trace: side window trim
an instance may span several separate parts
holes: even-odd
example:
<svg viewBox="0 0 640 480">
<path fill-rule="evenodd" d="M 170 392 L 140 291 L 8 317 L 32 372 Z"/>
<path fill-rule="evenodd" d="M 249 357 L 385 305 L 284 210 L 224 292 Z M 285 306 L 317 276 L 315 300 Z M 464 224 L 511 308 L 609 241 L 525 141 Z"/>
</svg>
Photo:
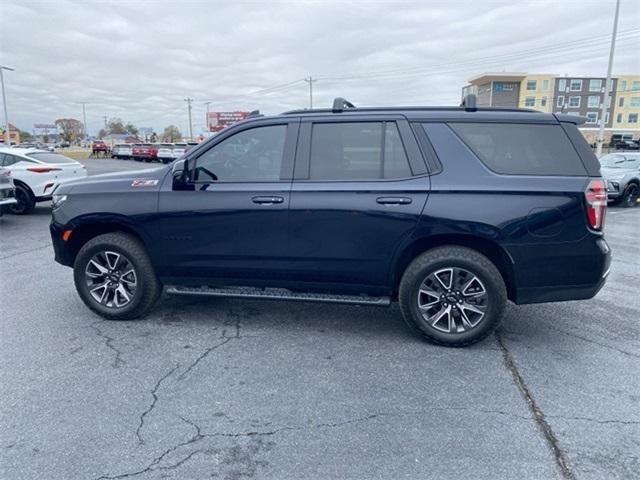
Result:
<svg viewBox="0 0 640 480">
<path fill-rule="evenodd" d="M 417 122 L 412 124 L 413 130 L 418 140 L 418 144 L 422 152 L 427 163 L 429 175 L 437 175 L 443 171 L 442 163 L 441 163 L 435 150 L 429 139 L 427 134 L 423 127 L 422 123 Z"/>
<path fill-rule="evenodd" d="M 298 139 L 299 119 L 294 117 L 283 121 L 259 123 L 246 125 L 246 128 L 230 130 L 227 135 L 218 139 L 207 148 L 198 152 L 197 156 L 187 160 L 193 162 L 189 169 L 189 181 L 197 185 L 209 184 L 214 183 L 236 184 L 249 183 L 280 183 L 291 182 L 293 174 L 294 158 Z M 285 140 L 283 150 L 283 156 L 280 171 L 280 176 L 279 180 L 252 181 L 198 181 L 194 180 L 195 170 L 199 159 L 212 149 L 219 145 L 228 139 L 243 132 L 254 129 L 272 126 L 286 126 Z"/>
</svg>

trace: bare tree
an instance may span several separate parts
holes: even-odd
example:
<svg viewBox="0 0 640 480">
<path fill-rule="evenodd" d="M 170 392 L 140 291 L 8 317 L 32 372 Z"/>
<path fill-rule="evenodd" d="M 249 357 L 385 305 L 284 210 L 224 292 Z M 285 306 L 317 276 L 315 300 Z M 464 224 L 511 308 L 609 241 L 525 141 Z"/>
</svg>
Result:
<svg viewBox="0 0 640 480">
<path fill-rule="evenodd" d="M 169 125 L 169 126 L 165 128 L 163 133 L 161 137 L 161 141 L 166 142 L 170 142 L 172 143 L 181 139 L 182 135 L 177 126 L 173 125 Z"/>
<path fill-rule="evenodd" d="M 82 137 L 83 128 L 83 124 L 78 120 L 71 118 L 62 118 L 60 119 L 56 119 L 54 123 L 62 133 L 61 134 L 64 141 L 71 142 L 75 142 Z"/>
</svg>

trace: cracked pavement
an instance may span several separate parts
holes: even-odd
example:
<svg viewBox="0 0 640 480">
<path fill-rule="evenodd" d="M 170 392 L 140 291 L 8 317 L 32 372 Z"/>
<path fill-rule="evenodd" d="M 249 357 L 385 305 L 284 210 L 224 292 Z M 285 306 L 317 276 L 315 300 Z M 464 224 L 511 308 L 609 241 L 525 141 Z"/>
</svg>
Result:
<svg viewBox="0 0 640 480">
<path fill-rule="evenodd" d="M 404 328 L 399 309 L 269 301 L 164 296 L 149 318 L 135 322 L 105 322 L 85 308 L 75 292 L 71 270 L 54 263 L 48 236 L 49 209 L 45 203 L 30 217 L 0 217 L 0 373 L 0 479 L 250 479 L 405 479 L 426 478 L 621 479 L 640 478 L 640 210 L 610 209 L 606 230 L 614 255 L 611 277 L 602 292 L 591 301 L 508 307 L 501 331 L 470 349 L 448 349 L 423 343 Z M 133 161 L 91 160 L 90 172 L 142 167 Z"/>
</svg>

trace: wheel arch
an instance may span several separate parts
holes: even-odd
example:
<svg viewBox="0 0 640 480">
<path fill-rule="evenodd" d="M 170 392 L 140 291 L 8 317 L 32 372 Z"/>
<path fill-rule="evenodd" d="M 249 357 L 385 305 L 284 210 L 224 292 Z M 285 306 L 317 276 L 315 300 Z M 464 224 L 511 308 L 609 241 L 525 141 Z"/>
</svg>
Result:
<svg viewBox="0 0 640 480">
<path fill-rule="evenodd" d="M 72 233 L 67 244 L 67 258 L 72 266 L 80 249 L 90 240 L 100 235 L 108 233 L 114 233 L 121 232 L 129 235 L 137 239 L 144 247 L 148 253 L 147 243 L 145 240 L 144 235 L 131 225 L 124 221 L 86 221 L 72 228 Z"/>
<path fill-rule="evenodd" d="M 478 236 L 462 234 L 441 234 L 417 239 L 403 248 L 397 256 L 393 266 L 392 278 L 393 296 L 397 295 L 400 281 L 404 272 L 413 259 L 425 252 L 434 248 L 445 246 L 463 246 L 481 253 L 491 260 L 499 271 L 506 286 L 508 298 L 513 301 L 516 293 L 515 276 L 512 259 L 506 250 L 494 241 Z"/>
<path fill-rule="evenodd" d="M 36 197 L 33 191 L 29 185 L 25 182 L 23 180 L 17 179 L 14 176 L 13 181 L 15 186 L 20 186 L 26 189 L 33 199 L 35 202 Z"/>
</svg>

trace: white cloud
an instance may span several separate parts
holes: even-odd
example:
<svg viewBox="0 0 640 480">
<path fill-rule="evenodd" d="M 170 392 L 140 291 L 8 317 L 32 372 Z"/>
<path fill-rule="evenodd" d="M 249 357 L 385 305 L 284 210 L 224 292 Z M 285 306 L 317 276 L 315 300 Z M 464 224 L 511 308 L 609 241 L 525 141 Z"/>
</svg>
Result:
<svg viewBox="0 0 640 480">
<path fill-rule="evenodd" d="M 314 106 L 329 105 L 333 96 L 345 96 L 357 104 L 456 104 L 466 78 L 486 70 L 537 71 L 577 75 L 605 75 L 608 47 L 606 40 L 591 44 L 578 43 L 543 54 L 503 56 L 610 33 L 614 1 L 546 0 L 505 1 L 333 2 L 220 2 L 198 1 L 150 2 L 139 1 L 97 2 L 63 0 L 43 2 L 0 0 L 0 61 L 17 69 L 5 74 L 10 120 L 26 130 L 35 122 L 50 122 L 65 115 L 81 118 L 80 101 L 86 101 L 90 134 L 102 126 L 102 115 L 117 116 L 141 126 L 151 126 L 158 130 L 173 122 L 186 132 L 187 117 L 184 97 L 194 97 L 194 130 L 199 132 L 204 123 L 205 101 L 211 101 L 211 110 L 258 109 L 271 113 L 308 106 L 308 85 L 301 81 L 285 88 L 254 92 L 314 75 L 320 80 L 314 84 Z M 637 38 L 619 41 L 614 70 L 623 73 L 640 73 Z M 619 30 L 639 29 L 640 2 L 623 2 Z M 386 75 L 370 75 L 376 72 L 392 72 Z"/>
</svg>

